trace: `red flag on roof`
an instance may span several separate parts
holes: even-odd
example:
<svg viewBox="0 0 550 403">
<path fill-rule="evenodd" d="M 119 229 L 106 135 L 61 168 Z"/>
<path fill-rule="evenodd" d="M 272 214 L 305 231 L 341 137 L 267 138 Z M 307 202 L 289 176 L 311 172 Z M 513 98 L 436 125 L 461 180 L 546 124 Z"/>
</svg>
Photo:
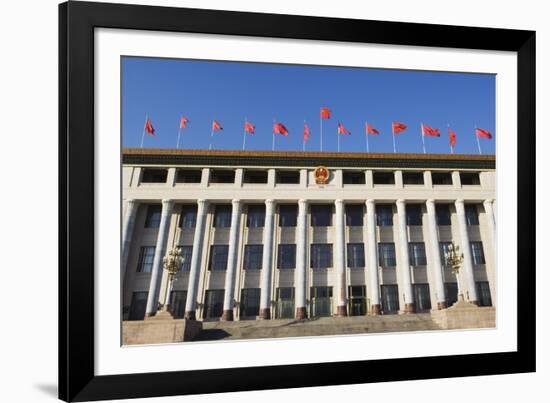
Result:
<svg viewBox="0 0 550 403">
<path fill-rule="evenodd" d="M 320 115 L 321 119 L 330 119 L 331 115 L 331 110 L 328 108 L 324 107 L 320 109 Z"/>
<path fill-rule="evenodd" d="M 213 120 L 212 125 L 212 130 L 217 131 L 223 130 L 223 128 L 217 120 Z"/>
<path fill-rule="evenodd" d="M 492 134 L 487 130 L 479 128 L 476 128 L 475 131 L 476 136 L 479 138 L 479 137 L 483 138 L 492 139 Z"/>
<path fill-rule="evenodd" d="M 338 134 L 344 135 L 348 135 L 352 134 L 342 125 L 344 124 L 338 123 Z"/>
<path fill-rule="evenodd" d="M 276 134 L 280 134 L 284 136 L 287 136 L 289 133 L 287 129 L 283 124 L 278 122 L 273 125 L 273 133 Z"/>
<path fill-rule="evenodd" d="M 366 130 L 367 134 L 379 135 L 379 131 L 371 125 L 367 123 L 366 126 Z"/>
<path fill-rule="evenodd" d="M 456 134 L 449 126 L 448 131 L 449 139 L 449 143 L 451 147 L 455 147 L 456 145 Z"/>
<path fill-rule="evenodd" d="M 400 133 L 406 130 L 408 126 L 403 123 L 397 122 L 392 122 L 392 134 L 395 135 Z"/>
<path fill-rule="evenodd" d="M 431 127 L 427 125 L 422 124 L 422 133 L 425 137 L 426 136 L 440 137 L 440 133 L 439 129 Z"/>
<path fill-rule="evenodd" d="M 307 142 L 310 136 L 310 130 L 307 124 L 305 122 L 304 125 L 304 129 L 303 134 L 304 142 Z"/>
<path fill-rule="evenodd" d="M 249 122 L 247 120 L 244 125 L 244 128 L 245 132 L 249 133 L 254 134 L 255 130 L 255 126 Z"/>
<path fill-rule="evenodd" d="M 145 125 L 145 129 L 148 134 L 152 136 L 155 136 L 155 130 L 148 116 L 146 119 Z"/>
<path fill-rule="evenodd" d="M 182 129 L 186 128 L 187 124 L 188 122 L 189 124 L 189 120 L 185 117 L 181 117 L 180 122 L 180 128 Z"/>
</svg>

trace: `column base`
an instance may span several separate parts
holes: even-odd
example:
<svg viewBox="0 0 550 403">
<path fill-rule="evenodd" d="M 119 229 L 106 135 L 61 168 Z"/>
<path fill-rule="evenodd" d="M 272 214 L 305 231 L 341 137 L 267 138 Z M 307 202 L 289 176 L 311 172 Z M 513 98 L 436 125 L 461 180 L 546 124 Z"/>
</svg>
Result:
<svg viewBox="0 0 550 403">
<path fill-rule="evenodd" d="M 448 306 L 447 302 L 438 302 L 437 305 L 437 309 L 440 310 L 446 309 Z"/>
<path fill-rule="evenodd" d="M 379 304 L 372 304 L 371 307 L 371 315 L 380 315 L 381 313 L 381 305 Z"/>
<path fill-rule="evenodd" d="M 271 309 L 269 308 L 261 308 L 259 312 L 259 318 L 263 320 L 267 320 L 271 319 Z"/>
<path fill-rule="evenodd" d="M 415 311 L 415 307 L 414 303 L 406 303 L 404 307 L 404 313 L 407 314 L 414 313 Z"/>
<path fill-rule="evenodd" d="M 296 320 L 300 320 L 307 319 L 307 312 L 305 307 L 297 307 L 296 309 L 295 318 Z"/>
<path fill-rule="evenodd" d="M 156 312 L 149 312 L 145 314 L 145 316 L 144 320 L 154 317 L 156 314 Z"/>
<path fill-rule="evenodd" d="M 196 311 L 192 310 L 194 311 L 186 311 L 184 314 L 184 319 L 189 320 L 196 320 Z"/>
<path fill-rule="evenodd" d="M 343 317 L 348 316 L 347 311 L 347 306 L 343 305 L 345 306 L 337 306 L 336 314 L 335 316 L 339 317 Z"/>
<path fill-rule="evenodd" d="M 233 321 L 234 319 L 233 310 L 231 309 L 229 310 L 224 310 L 220 319 L 222 320 L 220 321 Z"/>
</svg>

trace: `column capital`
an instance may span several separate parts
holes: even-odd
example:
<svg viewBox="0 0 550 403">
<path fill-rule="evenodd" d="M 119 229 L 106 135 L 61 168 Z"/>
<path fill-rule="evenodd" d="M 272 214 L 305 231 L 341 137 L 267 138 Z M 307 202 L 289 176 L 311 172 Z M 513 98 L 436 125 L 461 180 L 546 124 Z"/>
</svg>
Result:
<svg viewBox="0 0 550 403">
<path fill-rule="evenodd" d="M 403 199 L 397 199 L 396 202 L 397 205 L 403 205 L 405 204 L 405 200 Z"/>
<path fill-rule="evenodd" d="M 232 202 L 233 205 L 237 205 L 241 204 L 241 200 L 239 199 L 233 199 Z"/>
<path fill-rule="evenodd" d="M 343 204 L 344 202 L 344 200 L 342 199 L 336 199 L 335 202 L 335 204 Z"/>
<path fill-rule="evenodd" d="M 129 204 L 132 204 L 136 202 L 136 199 L 131 198 L 129 199 L 124 199 L 125 202 Z"/>
<path fill-rule="evenodd" d="M 365 204 L 370 205 L 374 205 L 375 203 L 375 199 L 367 199 L 365 203 Z"/>
<path fill-rule="evenodd" d="M 488 199 L 484 200 L 483 204 L 485 205 L 488 204 L 492 205 L 494 203 L 495 199 Z"/>
<path fill-rule="evenodd" d="M 275 200 L 273 199 L 266 199 L 265 202 L 266 206 L 268 204 L 274 204 L 275 202 Z"/>
<path fill-rule="evenodd" d="M 455 201 L 455 205 L 458 204 L 464 204 L 464 200 L 462 199 L 456 199 Z"/>
<path fill-rule="evenodd" d="M 209 201 L 210 200 L 204 199 L 199 199 L 198 198 L 197 203 L 200 207 L 201 205 L 204 206 L 208 205 Z"/>
<path fill-rule="evenodd" d="M 427 199 L 426 202 L 426 204 L 433 204 L 431 205 L 435 204 L 435 200 L 433 199 Z"/>
<path fill-rule="evenodd" d="M 174 203 L 173 199 L 162 199 L 162 204 L 165 205 L 172 204 Z"/>
<path fill-rule="evenodd" d="M 305 207 L 306 205 L 307 207 L 308 201 L 307 199 L 306 199 L 299 199 L 298 202 L 298 204 Z"/>
</svg>

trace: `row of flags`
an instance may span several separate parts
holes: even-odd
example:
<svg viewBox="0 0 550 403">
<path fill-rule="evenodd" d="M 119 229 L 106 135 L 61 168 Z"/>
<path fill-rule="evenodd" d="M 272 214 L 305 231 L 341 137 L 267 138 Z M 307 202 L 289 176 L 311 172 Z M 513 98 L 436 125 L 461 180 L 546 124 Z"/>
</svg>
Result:
<svg viewBox="0 0 550 403">
<path fill-rule="evenodd" d="M 421 123 L 420 128 L 424 154 L 426 152 L 425 137 L 441 137 L 440 129 Z M 282 122 L 276 121 L 274 118 L 272 133 L 273 137 L 272 142 L 272 149 L 275 150 L 275 135 L 278 134 L 285 137 L 289 135 L 289 131 Z M 320 110 L 320 143 L 321 151 L 323 151 L 323 120 L 331 119 L 332 114 L 331 109 L 323 106 Z M 397 152 L 395 139 L 398 134 L 404 132 L 408 129 L 408 125 L 404 123 L 393 121 L 391 125 L 394 152 Z M 474 132 L 477 142 L 479 153 L 482 154 L 479 138 L 492 139 L 492 135 L 488 130 L 477 127 L 474 127 Z M 246 134 L 255 134 L 256 126 L 245 117 L 244 123 L 243 136 L 243 151 L 246 146 Z M 366 151 L 369 152 L 369 135 L 380 135 L 380 131 L 368 122 L 365 122 L 365 129 Z M 151 136 L 155 136 L 155 130 L 148 115 L 147 114 L 142 136 L 141 147 L 143 147 L 144 134 L 146 133 Z M 341 122 L 337 122 L 338 151 L 340 151 L 340 136 L 353 134 Z M 212 149 L 214 133 L 223 130 L 223 127 L 219 121 L 215 119 L 212 122 L 209 149 Z M 457 143 L 457 136 L 455 131 L 449 126 L 447 130 L 451 152 L 454 153 L 454 148 Z M 176 148 L 179 148 L 182 129 L 186 129 L 190 121 L 187 117 L 181 117 L 180 121 Z M 303 132 L 303 146 L 304 152 L 307 143 L 311 135 L 311 131 L 306 121 L 304 121 Z"/>
</svg>

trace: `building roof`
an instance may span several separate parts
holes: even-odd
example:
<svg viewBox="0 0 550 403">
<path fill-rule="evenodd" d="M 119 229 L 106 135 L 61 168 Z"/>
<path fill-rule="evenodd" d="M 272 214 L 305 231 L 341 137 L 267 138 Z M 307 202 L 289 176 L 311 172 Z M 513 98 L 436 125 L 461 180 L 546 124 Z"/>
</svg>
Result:
<svg viewBox="0 0 550 403">
<path fill-rule="evenodd" d="M 378 153 L 340 152 L 259 151 L 251 150 L 201 150 L 179 149 L 124 148 L 122 160 L 125 165 L 191 165 L 202 166 L 207 165 L 230 166 L 265 166 L 314 167 L 322 165 L 332 167 L 383 168 L 432 168 L 455 169 L 495 169 L 495 155 L 447 154 Z"/>
</svg>

